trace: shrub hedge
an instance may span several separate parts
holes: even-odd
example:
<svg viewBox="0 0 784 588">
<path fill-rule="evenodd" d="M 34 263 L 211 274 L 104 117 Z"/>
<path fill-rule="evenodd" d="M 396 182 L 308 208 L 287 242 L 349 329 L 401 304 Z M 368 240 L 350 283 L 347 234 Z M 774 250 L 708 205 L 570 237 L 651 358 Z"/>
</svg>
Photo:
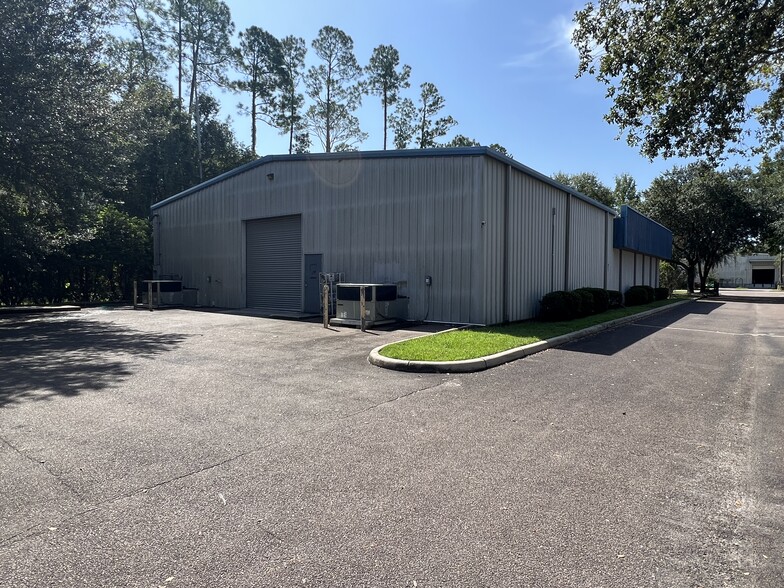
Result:
<svg viewBox="0 0 784 588">
<path fill-rule="evenodd" d="M 598 313 L 605 312 L 611 305 L 620 306 L 620 292 L 608 291 L 601 288 L 585 287 L 570 291 L 561 290 L 548 293 L 540 300 L 540 318 L 549 321 L 563 321 Z"/>
<path fill-rule="evenodd" d="M 579 297 L 577 312 L 579 317 L 587 316 L 594 313 L 594 299 L 592 294 L 584 289 L 578 289 L 571 292 Z"/>
<path fill-rule="evenodd" d="M 653 289 L 646 286 L 631 286 L 626 292 L 624 296 L 624 302 L 626 306 L 634 306 L 646 304 L 653 301 Z"/>
<path fill-rule="evenodd" d="M 669 288 L 665 287 L 654 288 L 655 300 L 668 300 L 670 293 Z"/>
<path fill-rule="evenodd" d="M 610 300 L 609 293 L 606 289 L 591 287 L 584 287 L 575 291 L 583 291 L 591 294 L 593 301 L 592 307 L 593 309 L 593 313 L 600 313 L 605 311 L 609 308 Z"/>
<path fill-rule="evenodd" d="M 643 305 L 658 300 L 666 300 L 669 296 L 669 288 L 653 288 L 649 286 L 639 285 L 630 287 L 622 297 L 621 291 L 590 287 L 585 287 L 570 291 L 554 291 L 545 295 L 540 302 L 540 318 L 549 321 L 565 321 L 593 314 L 597 314 L 622 305 L 631 306 Z"/>
</svg>

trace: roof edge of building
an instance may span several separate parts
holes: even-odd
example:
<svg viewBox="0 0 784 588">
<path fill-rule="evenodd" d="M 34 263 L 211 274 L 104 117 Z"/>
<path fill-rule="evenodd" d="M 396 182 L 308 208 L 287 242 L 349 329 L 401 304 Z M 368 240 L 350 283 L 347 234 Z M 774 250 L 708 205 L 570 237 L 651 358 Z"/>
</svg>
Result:
<svg viewBox="0 0 784 588">
<path fill-rule="evenodd" d="M 583 194 L 513 159 L 485 146 L 475 147 L 447 147 L 426 149 L 389 150 L 369 151 L 352 151 L 331 153 L 268 155 L 254 160 L 203 182 L 151 205 L 150 210 L 154 211 L 171 203 L 191 195 L 204 189 L 251 170 L 276 161 L 286 162 L 293 161 L 323 161 L 347 159 L 370 159 L 463 156 L 487 156 L 510 166 L 613 215 L 618 217 L 618 211 Z"/>
</svg>

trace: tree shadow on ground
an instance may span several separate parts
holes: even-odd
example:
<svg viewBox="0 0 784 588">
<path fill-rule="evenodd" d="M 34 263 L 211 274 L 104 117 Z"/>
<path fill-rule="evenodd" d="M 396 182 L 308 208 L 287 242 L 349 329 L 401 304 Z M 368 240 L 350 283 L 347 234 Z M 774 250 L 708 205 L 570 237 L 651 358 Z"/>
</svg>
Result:
<svg viewBox="0 0 784 588">
<path fill-rule="evenodd" d="M 667 327 L 689 315 L 707 315 L 722 306 L 724 302 L 714 299 L 703 299 L 669 309 L 663 312 L 622 325 L 622 327 L 594 335 L 563 346 L 563 349 L 574 352 L 610 356 L 615 354 L 652 335 L 661 329 Z"/>
<path fill-rule="evenodd" d="M 76 396 L 84 392 L 110 389 L 134 373 L 131 358 L 150 358 L 174 349 L 186 339 L 187 335 L 141 332 L 125 327 L 77 318 L 46 318 L 22 316 L 3 319 L 0 324 L 0 408 L 30 400 L 45 400 L 58 396 Z"/>
<path fill-rule="evenodd" d="M 712 300 L 727 302 L 749 303 L 758 304 L 784 304 L 784 296 L 768 295 L 735 295 L 722 293 L 719 297 Z"/>
</svg>

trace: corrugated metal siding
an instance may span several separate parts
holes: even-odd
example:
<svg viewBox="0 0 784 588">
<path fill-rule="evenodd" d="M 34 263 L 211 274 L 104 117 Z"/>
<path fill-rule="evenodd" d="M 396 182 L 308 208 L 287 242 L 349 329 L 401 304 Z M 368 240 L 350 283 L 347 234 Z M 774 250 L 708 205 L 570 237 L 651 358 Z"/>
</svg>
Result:
<svg viewBox="0 0 784 588">
<path fill-rule="evenodd" d="M 485 266 L 484 289 L 488 323 L 522 320 L 536 316 L 540 298 L 552 290 L 590 286 L 603 287 L 609 260 L 611 233 L 606 227 L 608 212 L 515 169 L 494 160 L 486 160 L 483 176 L 483 190 L 485 194 L 484 221 Z M 567 254 L 567 225 L 569 232 L 569 278 L 566 284 Z M 503 294 L 504 279 L 506 282 L 506 301 Z M 507 181 L 509 182 L 508 201 L 506 197 Z M 508 234 L 505 242 L 504 231 Z"/>
<path fill-rule="evenodd" d="M 566 194 L 547 184 L 512 169 L 508 212 L 509 216 L 508 277 L 507 283 L 508 301 L 508 317 L 510 321 L 521 320 L 535 316 L 538 312 L 539 301 L 544 294 L 563 286 L 565 255 L 565 232 Z"/>
<path fill-rule="evenodd" d="M 180 273 L 187 286 L 199 288 L 202 302 L 228 307 L 245 306 L 245 239 L 243 221 L 261 218 L 302 214 L 302 253 L 322 253 L 324 272 L 344 272 L 347 281 L 400 283 L 402 292 L 410 297 L 409 314 L 410 318 L 457 322 L 483 322 L 483 302 L 480 291 L 472 291 L 472 284 L 482 284 L 482 253 L 479 198 L 481 156 L 293 161 L 273 161 L 234 176 L 158 208 L 162 229 L 161 249 L 162 273 Z M 433 276 L 433 286 L 427 289 L 424 276 Z"/>
<path fill-rule="evenodd" d="M 584 287 L 603 287 L 604 277 L 606 243 L 605 238 L 605 226 L 606 212 L 585 202 L 573 198 L 571 203 L 569 280 L 567 286 L 569 290 Z"/>
<path fill-rule="evenodd" d="M 672 233 L 666 228 L 640 213 L 627 205 L 622 205 L 620 216 L 615 219 L 614 244 L 616 248 L 634 251 L 662 259 L 670 259 L 672 252 Z"/>
<path fill-rule="evenodd" d="M 301 311 L 303 290 L 301 216 L 278 217 L 246 222 L 246 307 L 297 311 Z"/>
<path fill-rule="evenodd" d="M 540 297 L 551 290 L 565 288 L 567 199 L 571 199 L 569 227 L 570 287 L 604 284 L 605 221 L 607 212 L 521 170 L 487 156 L 455 156 L 289 160 L 271 160 L 156 208 L 161 224 L 160 239 L 161 273 L 181 274 L 186 286 L 199 288 L 201 303 L 238 308 L 246 305 L 246 220 L 302 214 L 302 253 L 322 253 L 324 272 L 343 272 L 350 282 L 398 282 L 403 294 L 410 297 L 409 318 L 461 323 L 492 323 L 529 318 L 536 314 Z M 432 287 L 424 286 L 427 275 L 432 276 Z"/>
</svg>

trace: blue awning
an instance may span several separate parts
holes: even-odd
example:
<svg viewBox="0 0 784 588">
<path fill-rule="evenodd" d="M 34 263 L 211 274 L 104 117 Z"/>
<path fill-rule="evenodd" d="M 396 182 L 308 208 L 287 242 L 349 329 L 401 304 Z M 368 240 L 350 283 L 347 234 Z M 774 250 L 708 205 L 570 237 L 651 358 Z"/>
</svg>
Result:
<svg viewBox="0 0 784 588">
<path fill-rule="evenodd" d="M 670 230 L 627 205 L 623 205 L 619 216 L 614 219 L 614 228 L 613 244 L 615 248 L 640 253 L 662 259 L 670 259 L 672 254 L 672 234 Z"/>
</svg>

